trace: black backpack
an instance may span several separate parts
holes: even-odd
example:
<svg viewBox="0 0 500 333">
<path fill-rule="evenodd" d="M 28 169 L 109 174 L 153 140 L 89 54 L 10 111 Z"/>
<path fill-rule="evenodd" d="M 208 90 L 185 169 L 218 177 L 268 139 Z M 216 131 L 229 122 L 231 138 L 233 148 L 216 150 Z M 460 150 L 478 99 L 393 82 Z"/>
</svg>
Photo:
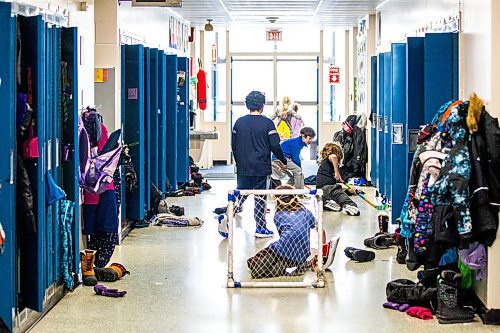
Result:
<svg viewBox="0 0 500 333">
<path fill-rule="evenodd" d="M 82 117 L 83 123 L 88 135 L 90 142 L 92 146 L 96 146 L 101 139 L 101 125 L 103 121 L 102 115 L 97 112 L 95 108 L 87 107 L 85 112 L 83 112 Z"/>
</svg>

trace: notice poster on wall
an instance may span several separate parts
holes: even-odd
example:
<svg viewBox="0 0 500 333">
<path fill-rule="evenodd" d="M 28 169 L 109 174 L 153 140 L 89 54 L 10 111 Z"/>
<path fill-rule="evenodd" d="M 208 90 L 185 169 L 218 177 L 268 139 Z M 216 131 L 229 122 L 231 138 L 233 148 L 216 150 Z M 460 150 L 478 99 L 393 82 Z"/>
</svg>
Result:
<svg viewBox="0 0 500 333">
<path fill-rule="evenodd" d="M 185 53 L 188 52 L 190 25 L 186 24 L 171 16 L 169 19 L 169 47 L 180 51 Z"/>
</svg>

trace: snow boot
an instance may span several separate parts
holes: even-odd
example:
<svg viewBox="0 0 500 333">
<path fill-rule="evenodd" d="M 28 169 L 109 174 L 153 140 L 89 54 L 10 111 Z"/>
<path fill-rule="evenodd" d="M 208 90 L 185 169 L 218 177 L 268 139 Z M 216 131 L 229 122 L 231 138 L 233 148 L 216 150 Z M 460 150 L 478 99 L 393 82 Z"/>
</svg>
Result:
<svg viewBox="0 0 500 333">
<path fill-rule="evenodd" d="M 82 274 L 83 278 L 83 284 L 86 286 L 93 286 L 97 284 L 97 280 L 95 276 L 94 265 L 95 255 L 96 251 L 92 250 L 87 250 L 87 249 L 80 252 L 80 257 Z"/>
<path fill-rule="evenodd" d="M 403 237 L 400 233 L 400 228 L 395 229 L 395 242 L 398 248 L 396 256 L 396 261 L 400 264 L 405 264 L 408 253 L 406 245 L 406 238 Z"/>
<path fill-rule="evenodd" d="M 97 281 L 112 282 L 114 282 L 120 279 L 127 274 L 130 274 L 130 272 L 126 270 L 126 268 L 122 265 L 118 263 L 112 263 L 109 267 L 103 268 L 101 268 L 95 267 L 95 274 Z"/>
<path fill-rule="evenodd" d="M 437 277 L 438 301 L 437 317 L 440 324 L 457 323 L 462 323 L 474 321 L 474 312 L 469 309 L 463 308 L 458 305 L 458 287 L 460 284 L 461 274 L 449 270 L 445 270 Z"/>
<path fill-rule="evenodd" d="M 390 217 L 384 214 L 380 214 L 379 216 L 378 214 L 378 221 L 379 233 L 388 233 L 389 218 Z"/>
</svg>

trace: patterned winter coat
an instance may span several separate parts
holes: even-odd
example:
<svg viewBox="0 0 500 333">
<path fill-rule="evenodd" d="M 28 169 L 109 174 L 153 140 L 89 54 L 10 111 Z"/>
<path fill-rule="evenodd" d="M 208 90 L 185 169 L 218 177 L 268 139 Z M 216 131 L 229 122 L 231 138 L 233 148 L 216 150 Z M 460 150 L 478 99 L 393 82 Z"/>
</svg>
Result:
<svg viewBox="0 0 500 333">
<path fill-rule="evenodd" d="M 433 222 L 435 233 L 435 241 L 445 243 L 452 245 L 456 245 L 458 240 L 456 236 L 458 231 L 460 247 L 467 247 L 472 236 L 472 224 L 469 205 L 469 183 L 471 171 L 470 158 L 467 143 L 469 138 L 466 120 L 469 103 L 465 102 L 453 108 L 442 129 L 443 141 L 443 153 L 448 154 L 445 159 L 439 176 L 434 185 L 430 190 L 431 194 L 431 201 L 434 207 Z"/>
</svg>

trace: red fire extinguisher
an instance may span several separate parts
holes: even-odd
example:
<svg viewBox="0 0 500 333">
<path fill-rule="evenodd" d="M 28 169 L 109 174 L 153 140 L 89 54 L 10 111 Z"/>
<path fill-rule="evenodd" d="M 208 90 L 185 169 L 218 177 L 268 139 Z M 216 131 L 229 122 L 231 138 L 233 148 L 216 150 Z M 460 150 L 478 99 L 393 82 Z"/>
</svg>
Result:
<svg viewBox="0 0 500 333">
<path fill-rule="evenodd" d="M 198 105 L 201 110 L 205 110 L 207 106 L 207 74 L 201 67 L 197 74 L 197 78 L 198 82 L 197 84 L 198 98 Z"/>
</svg>

